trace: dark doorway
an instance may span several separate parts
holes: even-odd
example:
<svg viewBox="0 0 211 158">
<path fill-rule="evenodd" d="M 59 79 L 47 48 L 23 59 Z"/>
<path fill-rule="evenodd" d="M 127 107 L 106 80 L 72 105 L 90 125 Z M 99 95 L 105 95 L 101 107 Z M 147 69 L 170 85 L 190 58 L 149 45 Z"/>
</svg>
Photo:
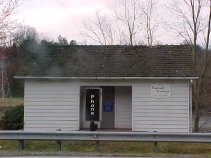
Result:
<svg viewBox="0 0 211 158">
<path fill-rule="evenodd" d="M 104 86 L 106 87 L 101 87 L 102 89 L 102 115 L 101 128 L 114 128 L 115 116 L 114 117 L 115 113 L 115 104 L 114 106 L 115 100 L 115 87 L 111 86 Z"/>
</svg>

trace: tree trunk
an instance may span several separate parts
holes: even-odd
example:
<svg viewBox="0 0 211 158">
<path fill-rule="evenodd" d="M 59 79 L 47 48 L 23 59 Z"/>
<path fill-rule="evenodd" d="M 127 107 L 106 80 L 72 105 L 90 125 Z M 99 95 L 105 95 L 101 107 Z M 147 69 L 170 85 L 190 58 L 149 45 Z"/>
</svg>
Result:
<svg viewBox="0 0 211 158">
<path fill-rule="evenodd" d="M 196 93 L 195 104 L 194 118 L 194 132 L 199 132 L 199 106 L 197 94 Z"/>
<path fill-rule="evenodd" d="M 133 43 L 133 36 L 134 35 L 130 34 L 130 44 L 132 47 Z"/>
</svg>

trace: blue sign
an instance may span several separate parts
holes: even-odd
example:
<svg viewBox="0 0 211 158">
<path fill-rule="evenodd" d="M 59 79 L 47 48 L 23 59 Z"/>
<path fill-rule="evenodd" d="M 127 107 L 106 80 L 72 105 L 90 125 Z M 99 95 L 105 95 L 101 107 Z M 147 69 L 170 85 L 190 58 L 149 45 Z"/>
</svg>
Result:
<svg viewBox="0 0 211 158">
<path fill-rule="evenodd" d="M 106 112 L 112 112 L 113 110 L 113 103 L 108 101 L 106 102 L 104 102 L 103 105 L 103 111 Z"/>
</svg>

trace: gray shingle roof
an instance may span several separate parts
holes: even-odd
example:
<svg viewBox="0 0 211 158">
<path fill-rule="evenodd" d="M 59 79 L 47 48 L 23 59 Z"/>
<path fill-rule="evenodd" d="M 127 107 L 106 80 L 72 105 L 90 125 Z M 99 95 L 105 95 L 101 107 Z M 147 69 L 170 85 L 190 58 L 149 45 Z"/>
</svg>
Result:
<svg viewBox="0 0 211 158">
<path fill-rule="evenodd" d="M 156 46 L 152 47 L 142 46 L 56 46 L 45 48 L 39 49 L 43 51 L 37 52 L 39 58 L 38 62 L 31 63 L 23 66 L 23 67 L 16 76 L 27 77 L 96 77 L 193 77 L 197 76 L 194 64 L 192 61 L 191 47 L 186 45 L 165 45 L 163 46 Z"/>
</svg>

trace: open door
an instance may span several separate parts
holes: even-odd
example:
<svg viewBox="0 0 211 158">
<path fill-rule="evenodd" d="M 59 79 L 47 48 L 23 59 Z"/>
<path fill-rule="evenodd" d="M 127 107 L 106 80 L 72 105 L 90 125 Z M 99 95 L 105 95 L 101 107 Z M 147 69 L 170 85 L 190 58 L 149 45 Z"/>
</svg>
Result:
<svg viewBox="0 0 211 158">
<path fill-rule="evenodd" d="M 115 87 L 111 86 L 104 86 L 106 87 L 101 87 L 102 89 L 102 111 L 101 111 L 102 113 L 101 128 L 108 128 L 112 129 L 116 126 L 114 126 L 115 120 L 115 104 L 114 106 L 115 102 Z"/>
</svg>

